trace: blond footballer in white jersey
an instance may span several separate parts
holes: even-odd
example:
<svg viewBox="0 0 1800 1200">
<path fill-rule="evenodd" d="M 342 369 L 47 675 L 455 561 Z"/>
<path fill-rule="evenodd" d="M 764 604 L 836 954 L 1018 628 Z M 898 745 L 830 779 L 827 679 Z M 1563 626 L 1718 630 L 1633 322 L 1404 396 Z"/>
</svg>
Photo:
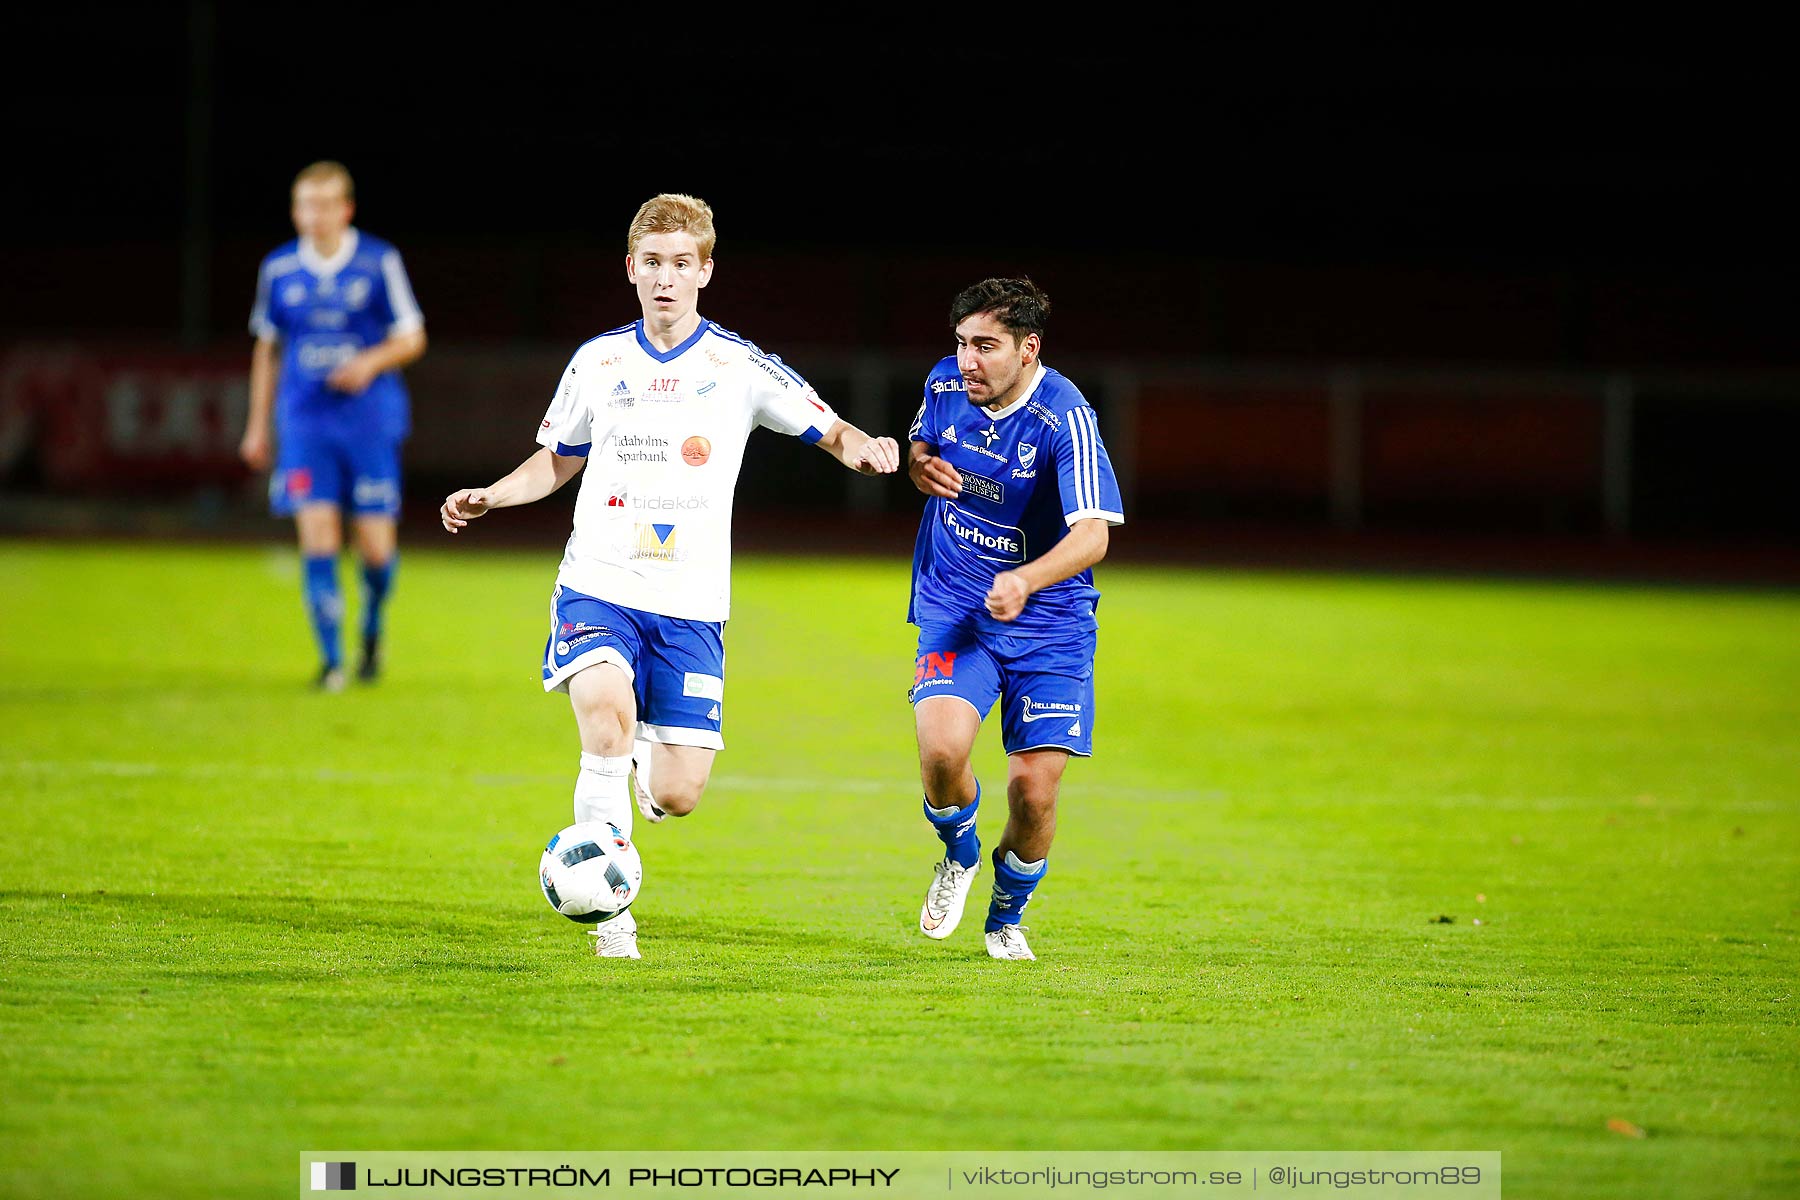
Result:
<svg viewBox="0 0 1800 1200">
<path fill-rule="evenodd" d="M 728 614 L 731 500 L 747 437 L 758 424 L 811 441 L 851 469 L 870 475 L 895 472 L 900 460 L 895 439 L 869 436 L 838 418 L 795 372 L 698 315 L 697 294 L 712 280 L 714 235 L 711 207 L 691 196 L 664 193 L 642 204 L 629 228 L 625 271 L 641 302 L 642 321 L 589 341 L 575 353 L 536 435 L 543 448 L 489 488 L 464 489 L 447 497 L 439 516 L 452 534 L 488 511 L 542 500 L 587 466 L 571 535 L 554 591 L 543 672 L 546 689 L 569 693 L 583 748 L 574 798 L 575 821 L 609 821 L 630 838 L 633 805 L 654 822 L 695 809 L 723 740 L 723 622 Z M 601 957 L 639 958 L 636 918 L 629 909 L 595 929 Z"/>
<path fill-rule="evenodd" d="M 557 454 L 586 456 L 587 461 L 558 583 L 586 594 L 665 616 L 720 622 L 729 617 L 730 537 L 733 497 L 747 439 L 756 426 L 820 442 L 836 423 L 836 415 L 798 374 L 745 340 L 700 318 L 693 332 L 670 351 L 657 347 L 640 321 L 584 343 L 569 363 L 536 438 Z"/>
</svg>

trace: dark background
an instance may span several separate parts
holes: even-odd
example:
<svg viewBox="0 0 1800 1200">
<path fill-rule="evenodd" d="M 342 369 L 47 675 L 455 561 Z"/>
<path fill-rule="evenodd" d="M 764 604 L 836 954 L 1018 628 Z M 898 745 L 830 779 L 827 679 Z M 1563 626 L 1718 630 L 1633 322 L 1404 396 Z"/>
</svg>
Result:
<svg viewBox="0 0 1800 1200">
<path fill-rule="evenodd" d="M 637 314 L 621 271 L 624 227 L 639 201 L 661 189 L 703 195 L 719 213 L 718 273 L 702 310 L 809 370 L 830 397 L 828 354 L 875 353 L 907 365 L 883 412 L 901 434 L 918 377 L 949 345 L 942 317 L 955 290 L 987 274 L 1029 272 L 1053 295 L 1049 361 L 1206 377 L 1147 388 L 1137 439 L 1209 445 L 1181 486 L 1145 486 L 1133 518 L 1163 516 L 1217 546 L 1423 534 L 1475 544 L 1484 536 L 1647 546 L 1787 548 L 1800 527 L 1785 464 L 1800 423 L 1791 119 L 1796 108 L 1771 30 L 1442 27 L 1179 21 L 1048 28 L 1031 12 L 885 13 L 825 27 L 788 17 L 728 26 L 689 12 L 661 26 L 528 8 L 468 15 L 414 6 L 308 13 L 177 6 L 35 8 L 16 18 L 6 121 L 12 161 L 0 326 L 9 345 L 64 340 L 248 356 L 244 323 L 259 257 L 289 235 L 285 192 L 297 167 L 319 157 L 344 160 L 358 179 L 358 224 L 401 246 L 434 339 L 427 364 L 456 350 L 557 354 Z M 1342 371 L 1449 373 L 1450 384 L 1397 395 L 1377 378 L 1361 401 L 1362 501 L 1355 521 L 1334 520 L 1312 451 L 1284 458 L 1266 444 L 1321 418 L 1325 382 Z M 1631 381 L 1630 525 L 1606 524 L 1592 466 L 1599 397 L 1617 379 Z M 1462 481 L 1540 474 L 1535 447 L 1570 486 L 1515 495 Z M 425 453 L 412 476 L 422 495 L 453 480 L 463 464 Z M 796 494 L 782 470 L 744 481 L 749 508 Z M 548 383 L 496 404 L 535 410 Z M 1078 377 L 1107 421 L 1106 390 Z M 874 507 L 900 516 L 906 497 L 884 497 Z"/>
</svg>

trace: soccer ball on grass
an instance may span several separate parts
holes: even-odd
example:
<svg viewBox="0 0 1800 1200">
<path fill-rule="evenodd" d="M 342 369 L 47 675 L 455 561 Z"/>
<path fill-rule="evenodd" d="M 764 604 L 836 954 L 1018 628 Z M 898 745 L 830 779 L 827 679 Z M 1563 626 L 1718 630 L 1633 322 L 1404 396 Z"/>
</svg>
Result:
<svg viewBox="0 0 1800 1200">
<path fill-rule="evenodd" d="M 557 912 L 578 923 L 595 923 L 619 915 L 635 900 L 642 881 L 642 863 L 637 849 L 615 824 L 591 820 L 566 827 L 549 841 L 540 860 L 539 882 L 546 900 Z"/>
</svg>

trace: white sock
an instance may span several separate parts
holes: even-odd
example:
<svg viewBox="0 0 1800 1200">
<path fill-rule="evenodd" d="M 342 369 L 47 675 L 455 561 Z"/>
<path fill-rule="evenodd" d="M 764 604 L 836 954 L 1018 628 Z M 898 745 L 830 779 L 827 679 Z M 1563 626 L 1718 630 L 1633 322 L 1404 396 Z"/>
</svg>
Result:
<svg viewBox="0 0 1800 1200">
<path fill-rule="evenodd" d="M 1012 850 L 1008 850 L 1004 860 L 1006 867 L 1023 875 L 1036 875 L 1042 871 L 1047 860 L 1043 859 L 1026 862 L 1020 859 Z"/>
<path fill-rule="evenodd" d="M 633 754 L 633 762 L 635 767 L 638 785 L 654 799 L 655 792 L 652 785 L 651 774 L 653 751 L 653 743 L 646 739 L 639 738 L 634 741 Z"/>
<path fill-rule="evenodd" d="M 630 756 L 607 757 L 583 752 L 581 756 L 581 768 L 575 785 L 573 811 L 575 822 L 592 821 L 612 822 L 629 839 L 632 833 L 632 819 L 635 809 L 630 793 L 628 776 L 631 768 Z"/>
</svg>

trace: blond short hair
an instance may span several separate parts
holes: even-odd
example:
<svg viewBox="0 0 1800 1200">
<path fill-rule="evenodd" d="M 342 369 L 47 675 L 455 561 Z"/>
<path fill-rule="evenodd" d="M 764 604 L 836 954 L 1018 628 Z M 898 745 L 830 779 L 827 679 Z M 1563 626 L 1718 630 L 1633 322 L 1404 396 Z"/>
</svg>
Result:
<svg viewBox="0 0 1800 1200">
<path fill-rule="evenodd" d="M 354 184 L 351 174 L 343 164 L 330 160 L 322 160 L 310 164 L 297 173 L 292 186 L 297 189 L 304 182 L 324 182 L 335 179 L 342 182 L 346 200 L 355 200 Z"/>
<path fill-rule="evenodd" d="M 686 232 L 694 238 L 702 262 L 711 258 L 716 239 L 712 209 L 705 201 L 685 194 L 666 193 L 657 195 L 640 206 L 629 227 L 627 253 L 636 255 L 637 248 L 644 238 L 654 234 Z"/>
</svg>

